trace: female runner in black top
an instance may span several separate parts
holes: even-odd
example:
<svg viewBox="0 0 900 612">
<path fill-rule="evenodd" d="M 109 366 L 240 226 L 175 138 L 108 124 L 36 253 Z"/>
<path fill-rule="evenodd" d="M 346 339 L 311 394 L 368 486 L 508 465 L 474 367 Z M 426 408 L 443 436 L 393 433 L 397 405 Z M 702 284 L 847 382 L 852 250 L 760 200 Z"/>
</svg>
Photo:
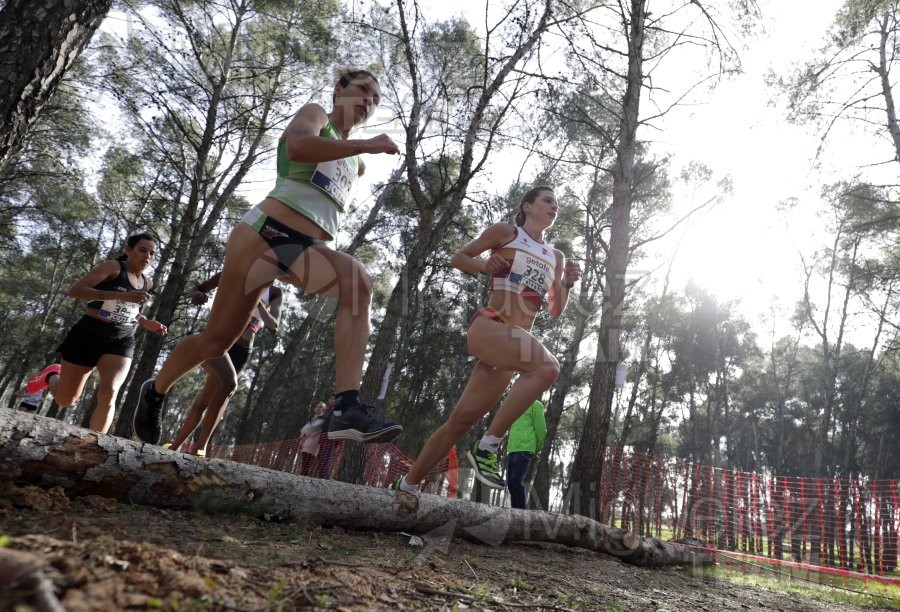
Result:
<svg viewBox="0 0 900 612">
<path fill-rule="evenodd" d="M 141 307 L 150 296 L 152 282 L 144 273 L 156 255 L 156 241 L 150 234 L 140 233 L 127 238 L 124 254 L 116 260 L 107 260 L 96 266 L 70 288 L 68 296 L 75 299 L 88 300 L 84 315 L 70 330 L 57 350 L 61 356 L 61 369 L 55 399 L 62 409 L 68 407 L 77 401 L 91 372 L 96 368 L 99 374 L 97 404 L 90 419 L 90 429 L 105 433 L 109 430 L 114 416 L 113 405 L 131 364 L 135 345 L 134 334 L 138 326 L 150 332 L 163 335 L 167 332 L 166 326 L 141 314 Z"/>
</svg>

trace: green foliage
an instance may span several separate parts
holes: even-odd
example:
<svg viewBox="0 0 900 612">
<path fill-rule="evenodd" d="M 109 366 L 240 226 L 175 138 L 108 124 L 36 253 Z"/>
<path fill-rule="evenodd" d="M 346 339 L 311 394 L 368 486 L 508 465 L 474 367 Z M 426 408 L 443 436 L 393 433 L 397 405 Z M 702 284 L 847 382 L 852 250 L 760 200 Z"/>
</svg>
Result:
<svg viewBox="0 0 900 612">
<path fill-rule="evenodd" d="M 892 0 L 846 0 L 836 15 L 831 36 L 832 44 L 838 47 L 846 47 L 860 43 L 860 38 L 866 34 L 874 21 L 890 10 L 896 3 Z"/>
<path fill-rule="evenodd" d="M 286 590 L 286 579 L 282 576 L 277 583 L 266 592 L 266 610 L 280 611 L 286 609 L 291 594 Z"/>
<path fill-rule="evenodd" d="M 469 593 L 471 593 L 475 598 L 480 599 L 489 598 L 489 592 L 490 580 L 486 578 L 483 582 L 472 589 L 468 589 Z"/>
<path fill-rule="evenodd" d="M 534 587 L 521 577 L 517 576 L 510 581 L 509 587 L 517 590 L 525 590 L 525 591 L 533 589 Z"/>
<path fill-rule="evenodd" d="M 577 595 L 564 595 L 557 597 L 556 601 L 558 605 L 566 609 L 579 610 L 587 609 L 590 604 L 585 597 Z"/>
<path fill-rule="evenodd" d="M 317 611 L 331 608 L 333 602 L 333 598 L 328 594 L 323 593 L 315 595 L 315 601 L 313 609 Z"/>
</svg>

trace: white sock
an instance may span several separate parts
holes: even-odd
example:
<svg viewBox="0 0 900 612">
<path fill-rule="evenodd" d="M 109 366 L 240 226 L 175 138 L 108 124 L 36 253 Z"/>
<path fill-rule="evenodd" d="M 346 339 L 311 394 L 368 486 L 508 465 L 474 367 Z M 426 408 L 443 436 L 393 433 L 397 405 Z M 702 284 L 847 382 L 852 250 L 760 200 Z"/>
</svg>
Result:
<svg viewBox="0 0 900 612">
<path fill-rule="evenodd" d="M 417 485 L 409 484 L 406 479 L 406 475 L 404 475 L 400 482 L 400 490 L 407 492 L 419 492 L 419 486 Z"/>
<path fill-rule="evenodd" d="M 502 441 L 502 438 L 487 434 L 485 434 L 481 439 L 478 446 L 479 450 L 486 450 L 490 452 L 495 453 L 499 450 L 500 445 Z"/>
</svg>

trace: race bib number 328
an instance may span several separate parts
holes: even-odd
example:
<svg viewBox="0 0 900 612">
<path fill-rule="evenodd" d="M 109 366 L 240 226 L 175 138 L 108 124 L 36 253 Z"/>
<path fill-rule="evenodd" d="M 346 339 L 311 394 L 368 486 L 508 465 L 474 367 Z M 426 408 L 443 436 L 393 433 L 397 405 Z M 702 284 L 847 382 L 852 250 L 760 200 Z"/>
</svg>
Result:
<svg viewBox="0 0 900 612">
<path fill-rule="evenodd" d="M 509 277 L 511 281 L 518 282 L 523 288 L 527 288 L 544 297 L 552 284 L 553 276 L 551 265 L 547 262 L 523 251 L 518 251 L 515 256 Z"/>
</svg>

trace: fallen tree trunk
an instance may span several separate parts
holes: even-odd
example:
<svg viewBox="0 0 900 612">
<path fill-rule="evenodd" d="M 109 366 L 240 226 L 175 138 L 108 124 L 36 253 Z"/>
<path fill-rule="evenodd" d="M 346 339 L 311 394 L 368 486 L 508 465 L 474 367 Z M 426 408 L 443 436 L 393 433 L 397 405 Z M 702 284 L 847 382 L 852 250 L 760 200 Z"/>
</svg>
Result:
<svg viewBox="0 0 900 612">
<path fill-rule="evenodd" d="M 688 546 L 637 536 L 581 516 L 496 507 L 426 494 L 413 494 L 300 476 L 220 459 L 203 459 L 154 446 L 70 426 L 58 420 L 0 408 L 0 479 L 47 487 L 61 486 L 70 496 L 100 495 L 132 503 L 161 507 L 198 510 L 213 513 L 239 513 L 273 521 L 300 520 L 355 529 L 420 533 L 430 549 L 445 550 L 454 535 L 496 546 L 509 541 L 551 542 L 609 553 L 629 563 L 646 566 L 686 564 L 709 565 L 714 557 Z"/>
</svg>

